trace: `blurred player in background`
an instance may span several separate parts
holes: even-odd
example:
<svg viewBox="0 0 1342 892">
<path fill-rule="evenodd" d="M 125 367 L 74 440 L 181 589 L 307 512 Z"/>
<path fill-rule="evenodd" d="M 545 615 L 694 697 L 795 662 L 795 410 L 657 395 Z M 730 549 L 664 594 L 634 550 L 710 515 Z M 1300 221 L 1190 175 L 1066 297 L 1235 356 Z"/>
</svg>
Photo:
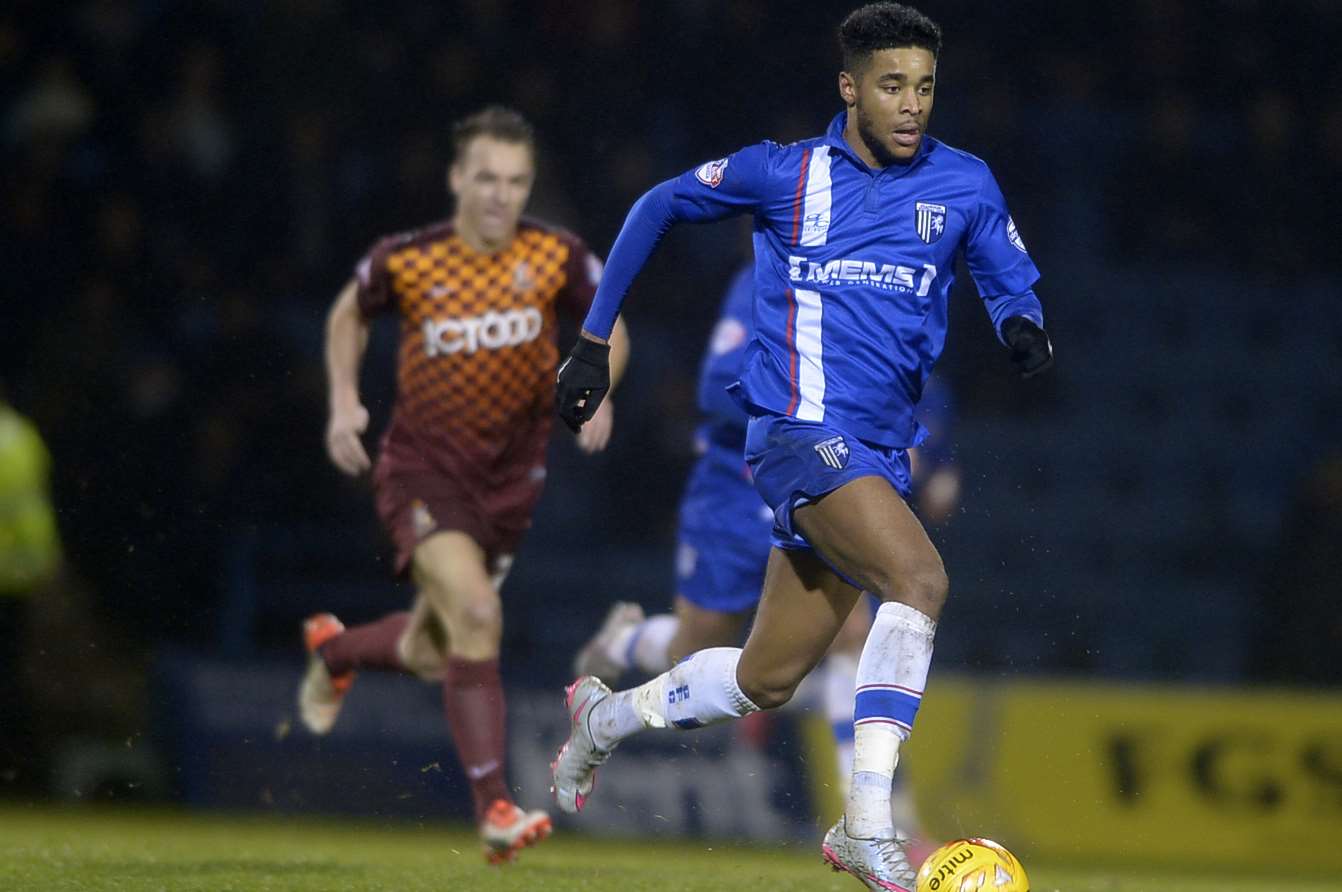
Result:
<svg viewBox="0 0 1342 892">
<path fill-rule="evenodd" d="M 298 694 L 302 721 L 316 734 L 328 733 L 360 668 L 407 672 L 442 683 L 444 708 L 455 747 L 472 788 L 475 812 L 487 856 L 496 863 L 548 834 L 551 822 L 543 811 L 525 812 L 514 803 L 506 780 L 505 706 L 499 671 L 503 616 L 500 588 L 543 488 L 557 358 L 557 312 L 579 319 L 588 311 L 602 265 L 577 236 L 521 215 L 534 181 L 536 148 L 530 125 L 516 112 L 493 106 L 459 123 L 453 132 L 455 154 L 447 179 L 456 204 L 452 219 L 377 242 L 330 309 L 325 335 L 331 409 L 326 444 L 332 463 L 351 477 L 372 470 L 377 510 L 396 547 L 395 573 L 409 573 L 418 588 L 412 608 L 348 630 L 330 613 L 311 616 L 303 627 L 310 664 Z M 361 440 L 370 418 L 359 397 L 358 375 L 372 317 L 392 311 L 401 318 L 396 406 L 374 468 Z M 579 446 L 588 453 L 605 448 L 613 418 L 608 410 L 578 436 Z M 613 337 L 612 380 L 617 382 L 627 359 L 627 341 L 618 322 Z"/>
<path fill-rule="evenodd" d="M 61 567 L 62 551 L 55 511 L 50 496 L 51 456 L 36 426 L 7 402 L 4 386 L 0 383 L 0 680 L 0 779 L 6 787 L 21 778 L 24 789 L 31 785 L 36 740 L 23 647 L 30 620 L 30 603 L 50 589 Z"/>
<path fill-rule="evenodd" d="M 613 604 L 602 627 L 575 657 L 576 675 L 592 675 L 613 686 L 628 669 L 657 676 L 687 655 L 709 647 L 737 645 L 762 591 L 774 513 L 761 501 L 744 458 L 748 416 L 727 392 L 739 375 L 747 344 L 752 339 L 753 265 L 748 265 L 731 279 L 699 370 L 698 404 L 704 418 L 695 435 L 696 462 L 688 478 L 680 506 L 676 562 L 677 588 L 672 612 L 645 616 L 642 606 L 625 601 Z M 959 502 L 960 478 L 949 445 L 953 408 L 949 388 L 935 375 L 927 380 L 917 415 L 930 434 L 910 455 L 915 504 L 921 520 L 935 526 L 946 522 Z M 811 676 L 817 680 L 820 705 L 835 735 L 839 787 L 845 796 L 852 762 L 854 694 L 859 656 L 871 624 L 871 612 L 862 606 L 851 612 L 823 664 Z M 891 803 L 899 826 L 915 838 L 920 836 L 911 797 L 903 784 L 896 783 Z"/>
<path fill-rule="evenodd" d="M 918 11 L 896 3 L 871 3 L 851 13 L 838 29 L 843 58 L 838 87 L 845 107 L 822 136 L 785 146 L 764 141 L 650 189 L 630 211 L 579 339 L 558 375 L 558 412 L 575 430 L 594 415 L 610 385 L 608 338 L 626 293 L 662 236 L 677 222 L 706 222 L 748 212 L 754 216 L 754 335 L 733 393 L 750 415 L 745 452 L 757 489 L 774 513 L 773 542 L 758 612 L 744 649 L 721 647 L 701 650 L 640 687 L 614 694 L 594 676 L 581 677 L 567 691 L 572 730 L 551 771 L 559 807 L 576 812 L 592 792 L 595 772 L 621 740 L 646 728 L 692 729 L 786 704 L 804 677 L 824 658 L 863 590 L 882 601 L 861 653 L 855 700 L 854 764 L 844 814 L 824 836 L 824 859 L 874 889 L 911 890 L 915 884 L 906 835 L 895 827 L 889 800 L 900 747 L 912 729 L 931 661 L 933 636 L 949 587 L 942 560 L 906 501 L 911 494 L 909 450 L 926 437 L 914 415 L 928 376 L 943 347 L 955 260 L 962 251 L 998 337 L 1024 376 L 1040 373 L 1053 362 L 1039 301 L 1031 289 L 1039 275 L 985 163 L 928 136 L 941 29 Z"/>
</svg>

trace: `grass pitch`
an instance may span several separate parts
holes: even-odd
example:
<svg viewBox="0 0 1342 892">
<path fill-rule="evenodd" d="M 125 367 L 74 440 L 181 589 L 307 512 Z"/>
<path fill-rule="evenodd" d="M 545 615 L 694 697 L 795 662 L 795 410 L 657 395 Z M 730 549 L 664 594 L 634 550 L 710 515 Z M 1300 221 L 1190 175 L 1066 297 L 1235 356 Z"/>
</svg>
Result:
<svg viewBox="0 0 1342 892">
<path fill-rule="evenodd" d="M 443 892 L 447 890 L 628 890 L 828 890 L 856 892 L 862 887 L 849 877 L 832 873 L 822 865 L 817 845 L 805 847 L 741 848 L 708 843 L 604 841 L 562 832 L 504 868 L 485 866 L 472 831 L 463 827 L 210 815 L 168 811 L 138 812 L 97 808 L 63 810 L 11 806 L 0 809 L 0 889 L 9 892 L 83 890 L 126 892 L 261 892 L 267 890 L 378 892 Z M 1342 892 L 1342 882 L 1263 876 L 1243 877 L 1133 871 L 1059 869 L 1027 862 L 1034 892 L 1215 892 Z"/>
</svg>

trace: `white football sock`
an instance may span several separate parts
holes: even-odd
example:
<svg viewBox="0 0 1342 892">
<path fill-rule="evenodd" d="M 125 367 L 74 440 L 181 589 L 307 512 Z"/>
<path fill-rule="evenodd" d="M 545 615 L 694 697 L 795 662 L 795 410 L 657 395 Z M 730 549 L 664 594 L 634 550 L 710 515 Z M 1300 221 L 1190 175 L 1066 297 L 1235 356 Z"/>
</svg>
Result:
<svg viewBox="0 0 1342 892">
<path fill-rule="evenodd" d="M 858 668 L 858 657 L 850 653 L 831 653 L 823 664 L 822 700 L 824 713 L 833 733 L 836 747 L 838 788 L 842 797 L 846 799 L 850 786 L 854 746 L 854 701 Z"/>
<path fill-rule="evenodd" d="M 894 827 L 907 836 L 917 837 L 921 836 L 921 825 L 917 818 L 916 807 L 907 779 L 907 764 L 901 769 L 897 770 L 894 777 L 890 804 Z"/>
<path fill-rule="evenodd" d="M 620 668 L 626 670 L 634 666 L 645 673 L 660 673 L 670 669 L 669 646 L 679 627 L 679 619 L 673 614 L 659 614 L 647 618 L 639 624 L 623 629 L 610 640 L 604 654 Z"/>
<path fill-rule="evenodd" d="M 596 746 L 608 750 L 625 738 L 645 728 L 675 728 L 687 730 L 741 717 L 759 709 L 741 691 L 736 680 L 736 670 L 742 650 L 738 648 L 719 647 L 696 652 L 667 671 L 639 687 L 614 693 L 592 708 L 588 723 Z"/>
<path fill-rule="evenodd" d="M 931 659 L 936 623 L 922 612 L 899 602 L 885 602 L 878 611 L 859 660 L 855 704 L 853 773 L 846 811 L 848 833 L 859 838 L 889 838 L 893 833 L 891 790 L 900 744 L 910 733 L 924 689 Z"/>
</svg>

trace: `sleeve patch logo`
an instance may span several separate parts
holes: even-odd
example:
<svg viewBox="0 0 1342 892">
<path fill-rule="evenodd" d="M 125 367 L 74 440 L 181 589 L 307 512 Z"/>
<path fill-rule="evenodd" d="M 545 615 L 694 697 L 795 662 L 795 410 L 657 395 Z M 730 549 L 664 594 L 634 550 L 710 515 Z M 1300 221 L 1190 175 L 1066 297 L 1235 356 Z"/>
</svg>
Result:
<svg viewBox="0 0 1342 892">
<path fill-rule="evenodd" d="M 742 347 L 747 339 L 747 329 L 741 321 L 731 317 L 725 317 L 718 322 L 712 334 L 710 342 L 710 353 L 715 356 L 720 356 Z"/>
<path fill-rule="evenodd" d="M 728 157 L 702 164 L 694 173 L 698 180 L 711 188 L 717 188 L 723 180 L 724 174 L 729 162 Z"/>
<path fill-rule="evenodd" d="M 600 283 L 604 270 L 604 266 L 601 260 L 594 254 L 588 253 L 586 257 L 586 270 L 590 285 L 595 287 Z"/>
<path fill-rule="evenodd" d="M 1017 227 L 1012 218 L 1008 217 L 1007 235 L 1008 239 L 1013 246 L 1022 252 L 1026 254 L 1026 248 L 1019 234 Z"/>
</svg>

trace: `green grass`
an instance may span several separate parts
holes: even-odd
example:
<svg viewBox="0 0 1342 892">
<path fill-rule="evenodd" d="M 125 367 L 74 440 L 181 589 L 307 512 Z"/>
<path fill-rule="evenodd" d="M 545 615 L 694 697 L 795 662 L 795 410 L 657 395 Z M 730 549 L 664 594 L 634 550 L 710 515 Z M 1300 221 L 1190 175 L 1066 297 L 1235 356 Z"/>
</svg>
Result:
<svg viewBox="0 0 1342 892">
<path fill-rule="evenodd" d="M 62 810 L 10 807 L 0 809 L 0 889 L 6 892 L 86 890 L 201 892 L 291 890 L 370 892 L 446 892 L 450 890 L 704 890 L 829 890 L 855 892 L 861 888 L 853 879 L 829 872 L 821 863 L 817 847 L 740 848 L 707 843 L 636 842 L 594 839 L 566 833 L 524 853 L 517 863 L 499 869 L 483 865 L 473 833 L 462 827 L 209 815 L 163 811 L 135 812 L 96 808 Z M 1234 892 L 1342 892 L 1342 882 L 1203 875 L 1185 871 L 1174 874 L 1145 871 L 1055 869 L 1028 863 L 1034 892 Z"/>
</svg>

